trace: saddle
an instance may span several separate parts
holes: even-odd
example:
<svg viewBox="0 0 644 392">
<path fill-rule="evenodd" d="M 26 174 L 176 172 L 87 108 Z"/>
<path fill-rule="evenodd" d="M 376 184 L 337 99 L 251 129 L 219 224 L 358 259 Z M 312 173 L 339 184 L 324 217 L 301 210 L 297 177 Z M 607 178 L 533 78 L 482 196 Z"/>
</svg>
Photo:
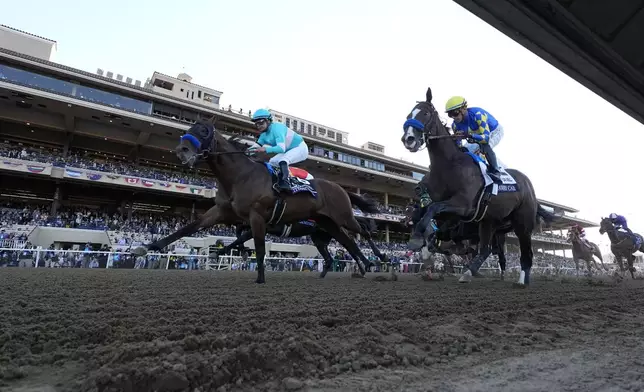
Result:
<svg viewBox="0 0 644 392">
<path fill-rule="evenodd" d="M 310 180 L 315 178 L 307 171 L 303 169 L 295 167 L 289 167 L 288 180 L 291 194 L 306 192 L 310 193 L 314 198 L 317 197 L 317 192 Z M 264 163 L 272 177 L 272 186 L 274 191 L 279 195 L 278 184 L 281 174 L 281 170 L 279 165 L 274 165 L 270 163 Z"/>
</svg>

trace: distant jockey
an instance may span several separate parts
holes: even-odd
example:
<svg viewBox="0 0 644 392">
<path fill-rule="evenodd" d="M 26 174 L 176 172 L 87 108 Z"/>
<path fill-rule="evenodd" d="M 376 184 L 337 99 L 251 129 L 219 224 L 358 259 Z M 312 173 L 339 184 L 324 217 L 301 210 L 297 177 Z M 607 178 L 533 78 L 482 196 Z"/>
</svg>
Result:
<svg viewBox="0 0 644 392">
<path fill-rule="evenodd" d="M 496 155 L 492 148 L 499 144 L 504 134 L 503 128 L 495 118 L 488 112 L 481 108 L 475 107 L 468 108 L 465 98 L 458 96 L 454 96 L 447 101 L 445 110 L 449 117 L 453 119 L 452 128 L 456 135 L 462 135 L 469 140 L 466 146 L 469 151 L 475 153 L 478 149 L 484 154 L 489 165 L 488 174 L 495 180 L 500 181 L 500 173 Z"/>
<path fill-rule="evenodd" d="M 259 109 L 253 114 L 252 119 L 260 133 L 257 143 L 259 147 L 255 146 L 251 146 L 248 151 L 255 152 L 265 152 L 271 154 L 276 154 L 268 162 L 279 165 L 280 171 L 280 176 L 278 180 L 278 188 L 282 191 L 290 191 L 290 186 L 288 181 L 289 171 L 288 166 L 304 161 L 308 158 L 308 146 L 300 135 L 280 123 L 273 123 L 272 113 L 265 109 Z"/>
<path fill-rule="evenodd" d="M 577 233 L 580 240 L 584 245 L 592 249 L 592 246 L 585 236 L 586 234 L 584 228 L 582 227 L 578 224 L 575 224 L 571 229 Z"/>
<path fill-rule="evenodd" d="M 633 232 L 628 228 L 627 223 L 627 222 L 624 216 L 618 215 L 616 213 L 612 213 L 609 215 L 609 219 L 616 229 L 620 229 L 620 228 L 626 231 L 633 236 Z"/>
</svg>

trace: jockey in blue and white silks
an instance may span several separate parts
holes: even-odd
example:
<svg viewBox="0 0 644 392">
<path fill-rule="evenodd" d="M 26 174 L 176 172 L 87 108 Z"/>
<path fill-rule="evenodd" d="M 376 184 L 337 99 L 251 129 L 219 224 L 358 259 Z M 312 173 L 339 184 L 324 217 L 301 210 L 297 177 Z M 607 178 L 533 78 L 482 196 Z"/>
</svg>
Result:
<svg viewBox="0 0 644 392">
<path fill-rule="evenodd" d="M 609 218 L 614 226 L 615 228 L 619 230 L 620 228 L 626 231 L 633 236 L 633 232 L 628 228 L 627 222 L 625 217 L 612 212 L 609 216 Z"/>
<path fill-rule="evenodd" d="M 287 166 L 301 162 L 307 159 L 309 154 L 308 147 L 303 138 L 298 134 L 281 123 L 274 123 L 271 113 L 265 109 L 259 109 L 253 114 L 252 119 L 260 133 L 257 143 L 258 146 L 253 146 L 248 150 L 256 152 L 265 152 L 271 154 L 275 154 L 268 162 L 279 165 L 280 169 L 280 176 L 278 186 L 280 190 L 285 191 L 290 190 L 288 179 L 289 171 Z"/>
<path fill-rule="evenodd" d="M 455 134 L 460 134 L 474 143 L 467 142 L 465 146 L 470 152 L 474 153 L 481 151 L 485 156 L 489 165 L 489 174 L 494 177 L 500 176 L 498 162 L 493 148 L 499 144 L 504 135 L 503 128 L 499 123 L 496 118 L 484 109 L 476 107 L 468 107 L 465 98 L 458 96 L 454 96 L 447 101 L 445 110 L 449 117 L 453 119 L 452 128 Z"/>
</svg>

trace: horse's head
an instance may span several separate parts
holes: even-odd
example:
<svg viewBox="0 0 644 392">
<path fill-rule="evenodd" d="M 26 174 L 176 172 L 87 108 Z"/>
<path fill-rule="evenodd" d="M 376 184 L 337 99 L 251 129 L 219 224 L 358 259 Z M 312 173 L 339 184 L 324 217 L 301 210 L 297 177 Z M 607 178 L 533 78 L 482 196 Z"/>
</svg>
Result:
<svg viewBox="0 0 644 392">
<path fill-rule="evenodd" d="M 417 103 L 408 115 L 403 127 L 403 135 L 401 140 L 407 150 L 411 152 L 416 152 L 428 141 L 427 136 L 436 136 L 446 132 L 441 122 L 437 111 L 432 103 L 432 93 L 429 87 L 426 94 L 426 100 Z"/>
<path fill-rule="evenodd" d="M 198 121 L 187 130 L 185 134 L 181 136 L 180 141 L 175 150 L 176 155 L 183 165 L 187 165 L 191 168 L 195 166 L 199 160 L 205 158 L 217 148 L 215 134 L 216 130 L 212 121 Z"/>
<path fill-rule="evenodd" d="M 614 230 L 614 226 L 610 218 L 604 218 L 602 217 L 600 222 L 600 226 L 599 231 L 602 235 L 607 232 Z"/>
<path fill-rule="evenodd" d="M 415 221 L 415 217 L 418 213 L 419 204 L 412 202 L 407 205 L 404 211 L 404 218 L 402 221 L 403 224 L 407 226 L 411 226 L 415 224 L 414 219 Z"/>
</svg>

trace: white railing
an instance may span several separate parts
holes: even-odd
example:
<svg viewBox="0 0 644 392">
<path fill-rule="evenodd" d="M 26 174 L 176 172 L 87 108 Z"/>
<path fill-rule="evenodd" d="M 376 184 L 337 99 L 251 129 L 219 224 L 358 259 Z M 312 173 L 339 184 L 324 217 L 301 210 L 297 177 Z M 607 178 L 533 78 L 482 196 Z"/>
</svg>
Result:
<svg viewBox="0 0 644 392">
<path fill-rule="evenodd" d="M 178 269 L 227 270 L 255 270 L 257 264 L 252 257 L 244 258 L 237 256 L 222 255 L 216 260 L 206 255 L 178 253 L 153 253 L 138 257 L 124 251 L 49 250 L 40 247 L 35 249 L 13 248 L 0 248 L 0 252 L 9 252 L 14 255 L 13 262 L 21 267 L 50 268 L 122 268 L 145 269 Z M 314 258 L 288 258 L 266 257 L 265 261 L 266 269 L 270 271 L 319 271 L 324 259 Z M 576 274 L 576 269 L 571 267 L 558 267 L 533 265 L 533 273 L 548 275 L 571 275 Z M 402 262 L 394 267 L 400 273 L 418 273 L 421 269 L 422 263 L 414 262 Z M 497 262 L 488 259 L 481 268 L 481 272 L 496 273 L 500 271 Z M 354 260 L 341 260 L 345 266 L 342 272 L 349 272 L 354 271 L 355 264 Z M 508 272 L 519 272 L 520 266 L 508 267 Z M 454 266 L 455 272 L 460 273 L 463 266 Z M 440 269 L 445 265 L 437 262 L 434 267 Z M 579 273 L 585 273 L 585 268 L 581 267 Z M 606 265 L 611 268 L 616 265 Z"/>
<path fill-rule="evenodd" d="M 144 256 L 134 256 L 130 252 L 120 251 L 52 250 L 39 247 L 35 249 L 11 248 L 0 248 L 0 252 L 12 252 L 18 255 L 17 259 L 19 267 L 52 268 L 68 268 L 72 267 L 93 268 L 176 269 L 231 270 L 255 270 L 256 264 L 253 257 L 243 258 L 239 256 L 221 256 L 216 260 L 206 255 L 178 253 L 150 253 Z M 323 259 L 315 258 L 303 258 L 265 257 L 266 270 L 292 271 L 319 270 Z M 401 263 L 400 271 L 416 271 L 411 266 L 421 265 L 418 263 Z M 344 270 L 352 270 L 355 262 L 351 260 L 343 262 L 349 267 Z"/>
<path fill-rule="evenodd" d="M 10 239 L 0 239 L 0 248 L 2 248 L 23 249 L 26 245 L 26 241 L 22 241 Z"/>
</svg>

